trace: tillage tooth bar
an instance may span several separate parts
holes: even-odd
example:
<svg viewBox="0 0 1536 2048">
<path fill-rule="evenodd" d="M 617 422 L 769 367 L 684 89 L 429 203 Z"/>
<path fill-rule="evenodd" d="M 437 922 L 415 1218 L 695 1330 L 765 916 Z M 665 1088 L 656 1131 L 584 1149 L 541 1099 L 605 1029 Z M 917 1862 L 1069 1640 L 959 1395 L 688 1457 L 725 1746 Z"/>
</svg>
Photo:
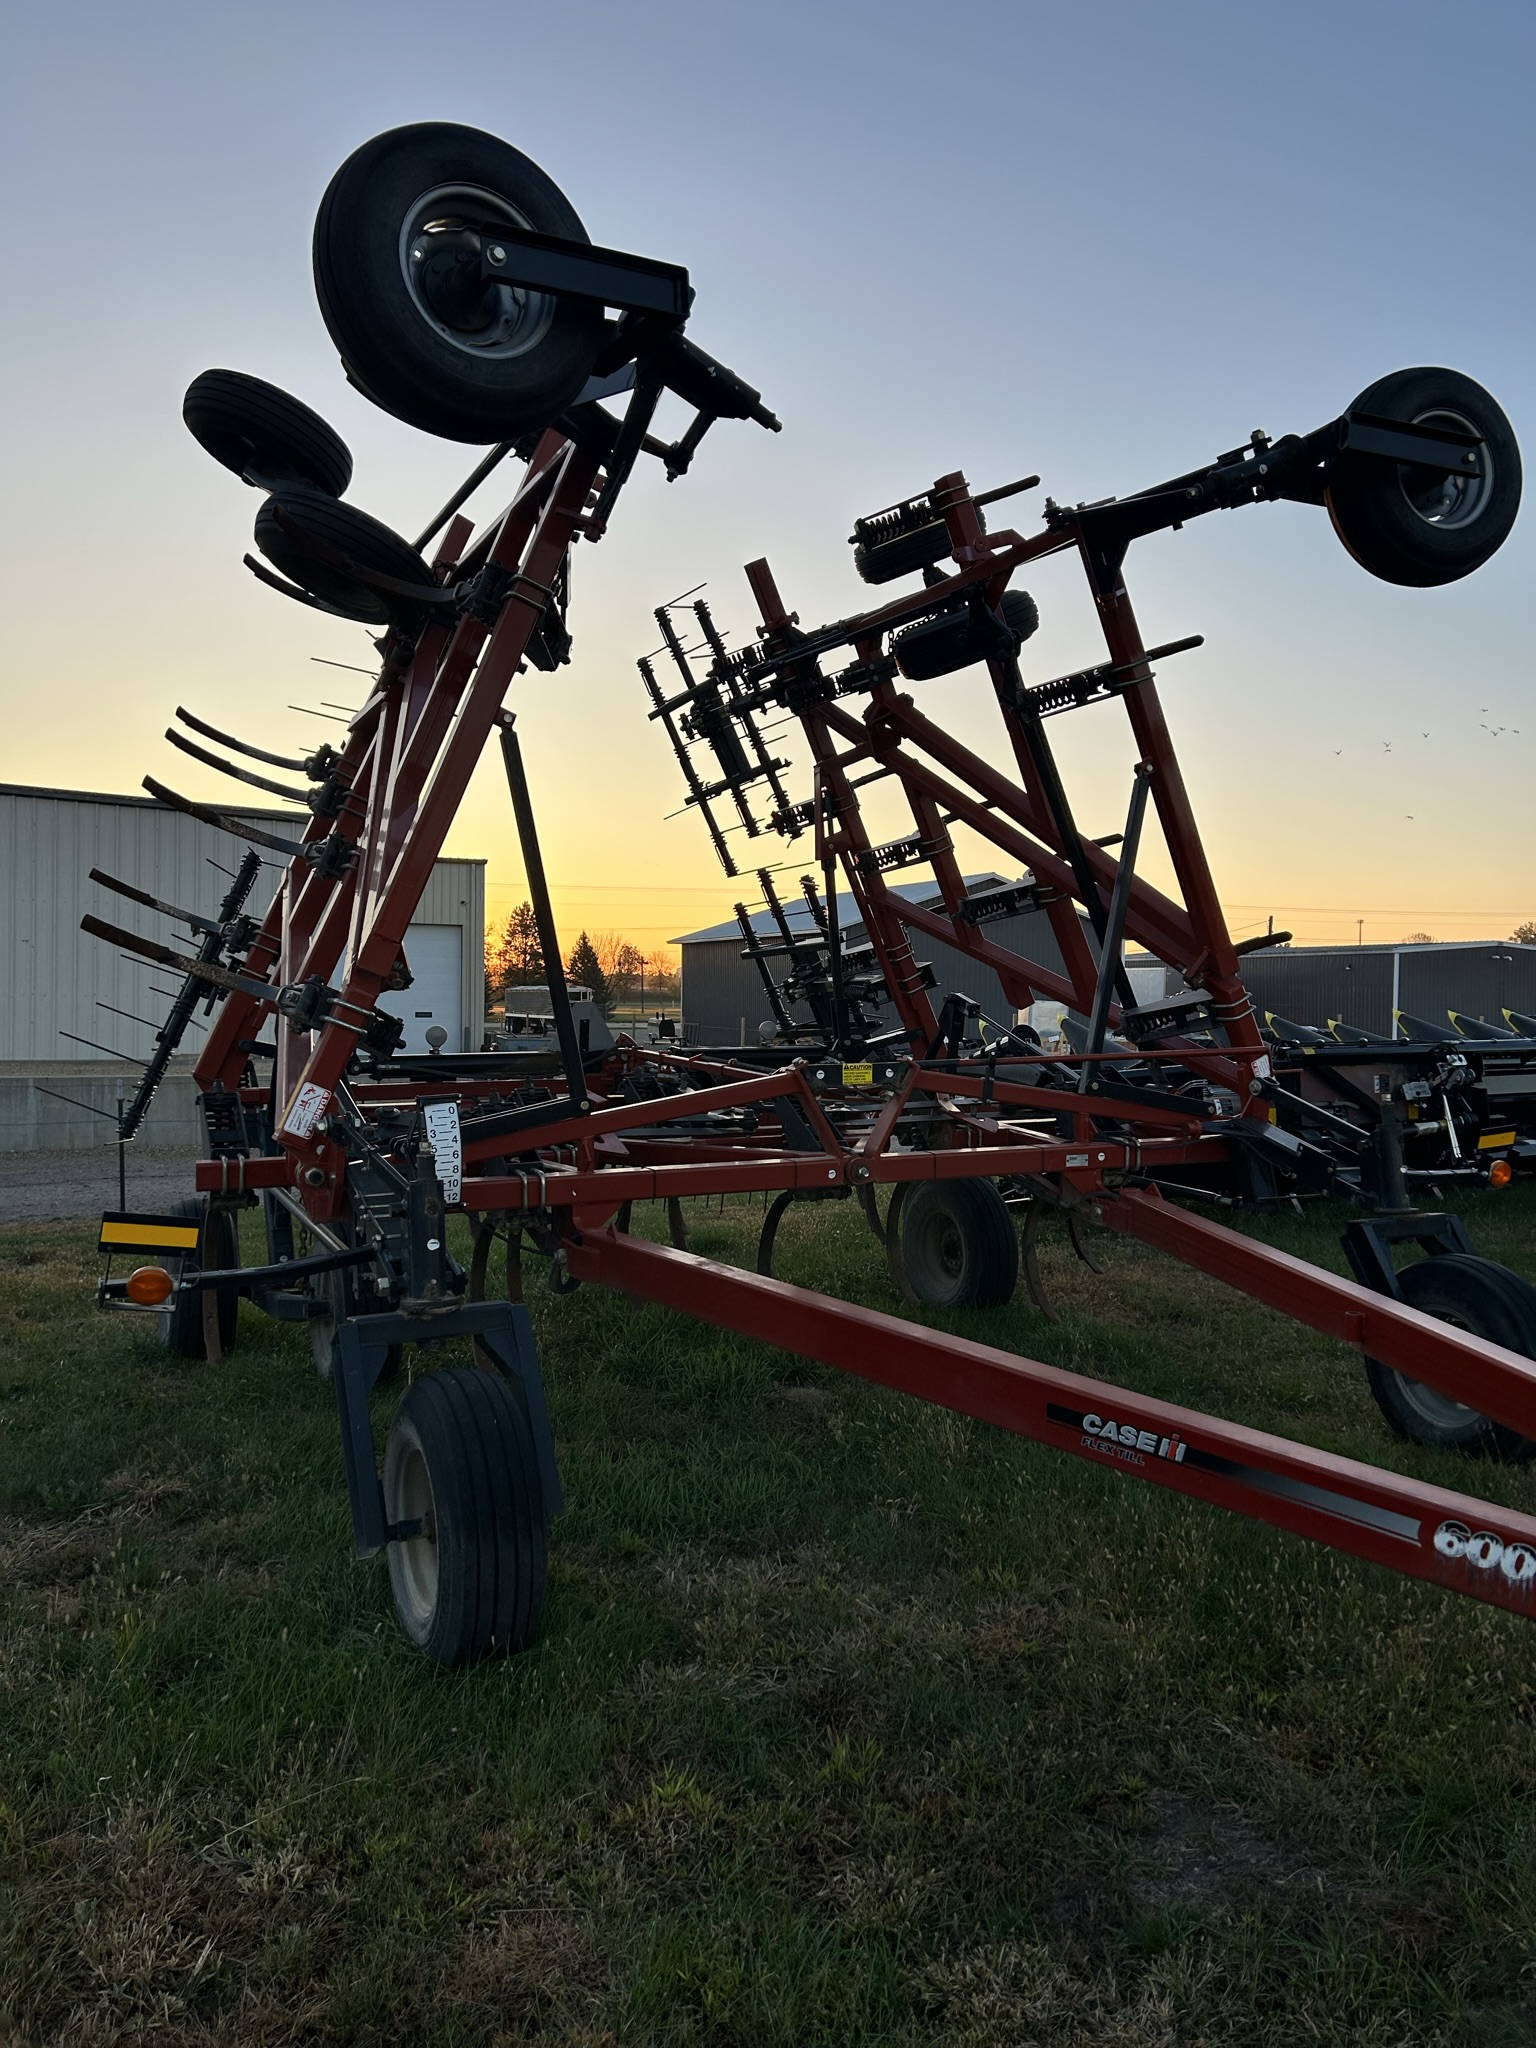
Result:
<svg viewBox="0 0 1536 2048">
<path fill-rule="evenodd" d="M 323 780 L 339 758 L 330 747 L 323 747 L 309 757 L 291 757 L 270 752 L 253 746 L 223 732 L 183 707 L 177 706 L 175 717 L 192 730 L 247 757 L 269 765 L 304 773 L 314 780 Z"/>
<path fill-rule="evenodd" d="M 226 928 L 216 921 L 163 900 L 99 869 L 93 867 L 89 872 L 89 879 L 112 892 L 187 925 L 194 931 L 222 937 Z"/>
<path fill-rule="evenodd" d="M 300 805 L 309 805 L 312 792 L 281 783 L 225 760 L 182 735 L 173 728 L 167 728 L 164 736 L 168 742 L 190 757 L 211 768 L 232 778 Z"/>
</svg>

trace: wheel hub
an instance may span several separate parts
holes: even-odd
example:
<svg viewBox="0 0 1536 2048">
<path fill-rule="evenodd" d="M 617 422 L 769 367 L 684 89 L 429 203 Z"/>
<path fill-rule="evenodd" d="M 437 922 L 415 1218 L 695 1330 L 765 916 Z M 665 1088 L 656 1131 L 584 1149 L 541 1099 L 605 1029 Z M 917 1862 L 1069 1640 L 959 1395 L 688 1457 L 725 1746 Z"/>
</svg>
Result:
<svg viewBox="0 0 1536 2048">
<path fill-rule="evenodd" d="M 1473 524 L 1488 502 L 1494 484 L 1491 452 L 1479 438 L 1478 446 L 1480 474 L 1474 478 L 1402 465 L 1399 470 L 1399 485 L 1411 509 L 1427 523 L 1444 530 L 1455 530 Z M 1441 408 L 1418 415 L 1411 424 L 1441 428 L 1477 439 L 1477 429 L 1465 417 Z"/>
<path fill-rule="evenodd" d="M 528 352 L 544 337 L 553 320 L 556 303 L 554 297 L 481 277 L 482 237 L 530 225 L 505 200 L 473 186 L 444 186 L 423 194 L 407 212 L 400 238 L 401 266 L 411 295 L 425 319 L 443 339 L 478 356 L 512 358 Z"/>
</svg>

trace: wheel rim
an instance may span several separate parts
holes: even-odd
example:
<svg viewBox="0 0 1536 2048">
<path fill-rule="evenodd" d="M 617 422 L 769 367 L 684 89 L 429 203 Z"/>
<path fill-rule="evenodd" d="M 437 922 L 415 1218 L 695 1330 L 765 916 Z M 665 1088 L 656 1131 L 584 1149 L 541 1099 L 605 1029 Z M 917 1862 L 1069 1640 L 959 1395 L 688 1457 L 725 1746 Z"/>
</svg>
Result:
<svg viewBox="0 0 1536 2048">
<path fill-rule="evenodd" d="M 1416 416 L 1411 424 L 1449 430 L 1477 441 L 1481 474 L 1477 478 L 1434 472 L 1409 465 L 1399 466 L 1399 486 L 1407 503 L 1416 516 L 1442 531 L 1456 531 L 1475 523 L 1490 501 L 1494 480 L 1491 452 L 1474 424 L 1464 416 L 1445 409 L 1434 409 Z"/>
<path fill-rule="evenodd" d="M 310 1337 L 313 1361 L 318 1372 L 324 1377 L 329 1377 L 334 1369 L 334 1348 L 336 1329 L 334 1317 L 329 1312 L 309 1319 Z"/>
<path fill-rule="evenodd" d="M 931 1277 L 952 1287 L 963 1278 L 965 1263 L 965 1246 L 962 1234 L 952 1218 L 945 1214 L 929 1218 L 923 1229 L 920 1247 L 921 1263 Z"/>
<path fill-rule="evenodd" d="M 417 1444 L 405 1447 L 396 1475 L 395 1498 L 391 1504 L 394 1519 L 401 1522 L 419 1521 L 422 1526 L 419 1533 L 394 1544 L 394 1586 L 401 1619 L 414 1638 L 423 1637 L 430 1626 L 437 1604 L 439 1584 L 439 1561 L 434 1502 L 426 1460 Z"/>
<path fill-rule="evenodd" d="M 1439 1430 L 1458 1430 L 1482 1419 L 1481 1412 L 1432 1386 L 1400 1372 L 1398 1376 L 1404 1399 L 1424 1421 Z M 1431 1312 L 1436 1319 L 1474 1335 L 1480 1335 L 1461 1317 L 1437 1310 Z"/>
<path fill-rule="evenodd" d="M 401 228 L 399 247 L 402 272 L 415 310 L 442 340 L 476 358 L 501 360 L 519 357 L 537 346 L 552 326 L 557 302 L 553 296 L 481 278 L 480 234 L 500 228 L 531 229 L 532 224 L 503 198 L 483 188 L 465 183 L 439 186 L 420 196 L 407 212 Z"/>
</svg>

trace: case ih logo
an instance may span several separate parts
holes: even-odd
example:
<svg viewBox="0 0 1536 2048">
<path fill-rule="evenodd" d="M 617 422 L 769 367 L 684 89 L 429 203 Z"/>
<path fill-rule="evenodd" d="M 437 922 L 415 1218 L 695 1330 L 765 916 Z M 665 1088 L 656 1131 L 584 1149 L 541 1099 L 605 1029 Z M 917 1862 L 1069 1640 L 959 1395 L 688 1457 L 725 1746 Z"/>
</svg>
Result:
<svg viewBox="0 0 1536 2048">
<path fill-rule="evenodd" d="M 1132 1462 L 1140 1463 L 1145 1456 L 1153 1456 L 1179 1463 L 1183 1462 L 1188 1447 L 1176 1433 L 1164 1435 L 1090 1411 L 1085 1413 L 1049 1404 L 1047 1413 L 1050 1420 L 1081 1431 L 1084 1436 L 1094 1440 L 1094 1447 Z"/>
</svg>

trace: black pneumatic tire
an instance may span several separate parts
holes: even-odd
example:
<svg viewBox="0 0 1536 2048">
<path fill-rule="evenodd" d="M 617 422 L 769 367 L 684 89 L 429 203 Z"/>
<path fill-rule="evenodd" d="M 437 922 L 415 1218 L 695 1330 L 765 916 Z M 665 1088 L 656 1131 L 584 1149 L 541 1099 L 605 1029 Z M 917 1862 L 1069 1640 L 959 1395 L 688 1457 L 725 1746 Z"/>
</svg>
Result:
<svg viewBox="0 0 1536 2048">
<path fill-rule="evenodd" d="M 203 1197 L 187 1197 L 174 1202 L 169 1213 L 201 1224 L 198 1265 L 204 1270 L 227 1270 L 240 1264 L 238 1234 L 234 1216 L 227 1210 L 214 1211 Z M 171 1306 L 158 1317 L 161 1341 L 172 1355 L 193 1360 L 206 1360 L 207 1350 L 203 1326 L 203 1298 L 201 1292 L 174 1295 Z M 233 1289 L 218 1290 L 218 1326 L 221 1349 L 227 1353 L 234 1344 L 237 1328 L 239 1296 Z"/>
<path fill-rule="evenodd" d="M 495 1372 L 454 1367 L 417 1379 L 402 1398 L 387 1440 L 383 1472 L 386 1513 L 391 1525 L 421 1518 L 423 1531 L 389 1545 L 389 1572 L 397 1613 L 406 1636 L 433 1661 L 452 1667 L 526 1649 L 536 1637 L 544 1604 L 547 1568 L 547 1518 L 533 1434 L 514 1389 Z"/>
<path fill-rule="evenodd" d="M 1010 1300 L 1017 1282 L 1019 1249 L 1011 1215 L 995 1184 L 985 1179 L 925 1182 L 914 1186 L 903 1205 L 899 1224 L 902 1263 L 911 1293 L 923 1304 L 947 1308 L 996 1306 Z"/>
<path fill-rule="evenodd" d="M 995 636 L 975 619 L 967 606 L 958 606 L 894 634 L 889 645 L 902 676 L 915 681 L 935 679 L 972 665 L 999 651 Z M 1027 590 L 1006 590 L 997 611 L 1004 627 L 1013 640 L 1013 652 L 1034 633 L 1040 623 L 1037 605 Z"/>
<path fill-rule="evenodd" d="M 373 517 L 304 483 L 280 484 L 264 501 L 256 516 L 254 535 L 258 548 L 286 578 L 348 617 L 369 624 L 409 624 L 421 619 L 421 608 L 404 598 L 373 590 L 317 556 L 307 543 L 314 541 L 324 550 L 337 550 L 359 566 L 417 586 L 430 586 L 435 582 L 430 568 L 412 545 Z"/>
<path fill-rule="evenodd" d="M 481 283 L 477 231 L 516 226 L 586 244 L 589 239 L 578 215 L 551 179 L 519 150 L 483 131 L 447 123 L 422 123 L 386 131 L 363 145 L 337 170 L 321 202 L 313 237 L 314 278 L 322 316 L 353 383 L 384 410 L 425 431 L 462 442 L 493 443 L 547 424 L 575 399 L 590 374 L 603 331 L 603 309 L 593 302 Z"/>
<path fill-rule="evenodd" d="M 1536 1358 L 1536 1290 L 1510 1269 L 1494 1261 L 1465 1254 L 1429 1256 L 1405 1268 L 1398 1277 L 1407 1304 L 1515 1352 Z M 1512 1462 L 1524 1462 L 1536 1454 L 1536 1441 L 1452 1398 L 1372 1359 L 1365 1360 L 1369 1388 L 1393 1431 L 1415 1443 Z"/>
<path fill-rule="evenodd" d="M 1477 480 L 1459 479 L 1346 451 L 1329 463 L 1324 498 L 1337 535 L 1360 565 L 1379 578 L 1400 585 L 1430 587 L 1454 581 L 1481 567 L 1506 540 L 1518 513 L 1522 487 L 1521 457 L 1511 423 L 1492 396 L 1473 380 L 1446 368 L 1417 368 L 1392 373 L 1362 392 L 1350 409 L 1387 419 L 1470 431 L 1480 441 L 1484 476 Z"/>
<path fill-rule="evenodd" d="M 343 494 L 352 478 L 353 463 L 350 451 L 329 424 L 302 402 L 265 381 L 233 370 L 209 369 L 193 380 L 184 397 L 182 418 L 193 435 L 213 458 L 239 475 L 249 471 L 265 482 L 300 481 L 337 498 Z"/>
</svg>

